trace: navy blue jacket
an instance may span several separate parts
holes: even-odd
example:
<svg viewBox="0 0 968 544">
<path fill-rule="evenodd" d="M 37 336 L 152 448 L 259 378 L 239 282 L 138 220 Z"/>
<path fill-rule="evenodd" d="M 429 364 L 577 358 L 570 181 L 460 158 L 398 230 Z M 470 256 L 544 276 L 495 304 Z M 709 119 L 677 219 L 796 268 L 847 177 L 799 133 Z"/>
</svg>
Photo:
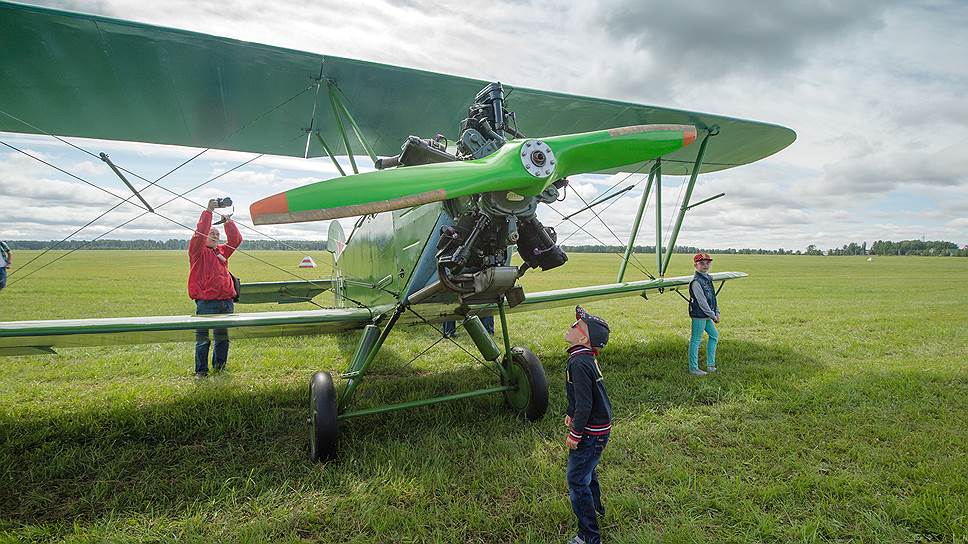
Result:
<svg viewBox="0 0 968 544">
<path fill-rule="evenodd" d="M 567 415 L 572 418 L 572 426 L 569 433 L 575 441 L 580 440 L 583 435 L 601 435 L 610 433 L 612 416 L 611 405 L 605 387 L 602 374 L 593 351 L 589 348 L 582 346 L 574 346 L 568 350 L 570 354 L 566 368 Z"/>
</svg>

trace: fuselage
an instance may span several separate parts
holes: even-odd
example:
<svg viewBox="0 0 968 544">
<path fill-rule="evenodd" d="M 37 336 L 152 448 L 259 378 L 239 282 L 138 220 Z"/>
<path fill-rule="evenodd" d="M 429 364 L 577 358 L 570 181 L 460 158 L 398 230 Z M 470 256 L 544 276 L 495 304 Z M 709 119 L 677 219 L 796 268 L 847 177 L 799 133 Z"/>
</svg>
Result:
<svg viewBox="0 0 968 544">
<path fill-rule="evenodd" d="M 401 210 L 381 213 L 369 217 L 352 233 L 349 242 L 338 263 L 344 298 L 336 304 L 352 305 L 356 302 L 369 306 L 397 302 L 402 294 L 409 295 L 437 279 L 435 254 L 441 226 L 453 222 L 441 203 L 432 203 Z"/>
</svg>

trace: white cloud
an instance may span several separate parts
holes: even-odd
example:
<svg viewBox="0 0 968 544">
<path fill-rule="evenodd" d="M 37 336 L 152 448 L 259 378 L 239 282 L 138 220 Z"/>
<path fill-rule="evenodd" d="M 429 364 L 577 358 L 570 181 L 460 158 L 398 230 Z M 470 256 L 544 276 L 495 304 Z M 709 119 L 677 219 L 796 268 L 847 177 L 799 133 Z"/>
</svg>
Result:
<svg viewBox="0 0 968 544">
<path fill-rule="evenodd" d="M 658 5 L 648 2 L 572 2 L 468 4 L 445 0 L 432 7 L 377 0 L 315 4 L 276 2 L 181 0 L 163 3 L 104 0 L 45 4 L 298 49 L 501 81 L 516 85 L 665 105 L 770 121 L 795 128 L 799 138 L 791 147 L 760 163 L 701 177 L 693 201 L 724 191 L 728 196 L 690 211 L 679 242 L 708 247 L 804 247 L 811 242 L 826 248 L 862 238 L 945 237 L 964 245 L 968 240 L 964 144 L 968 143 L 968 108 L 963 107 L 968 81 L 962 52 L 968 49 L 968 7 L 962 2 L 761 4 L 744 2 L 716 5 L 689 1 Z M 63 174 L 10 158 L 0 164 L 0 194 L 16 193 L 25 207 L 40 214 L 30 225 L 55 238 L 70 227 L 45 226 L 42 206 L 28 206 L 29 199 L 65 206 L 61 217 L 85 221 L 114 202 L 111 196 L 77 187 Z M 328 159 L 302 160 L 267 156 L 188 195 L 198 203 L 215 196 L 232 195 L 239 219 L 246 217 L 248 204 L 264 196 L 338 174 Z M 73 138 L 82 148 L 110 153 L 113 159 L 152 180 L 198 151 L 176 146 L 140 146 Z M 129 193 L 100 162 L 46 137 L 3 135 L 5 140 L 40 151 L 58 165 L 126 197 Z M 179 193 L 251 158 L 252 154 L 210 151 L 163 182 Z M 627 237 L 640 194 L 636 189 L 612 204 L 606 216 L 618 236 Z M 259 227 L 274 236 L 320 238 L 326 230 L 322 224 Z M 573 180 L 573 190 L 589 201 L 617 178 L 583 176 Z M 666 177 L 663 194 L 665 224 L 674 216 L 681 178 Z M 181 222 L 193 223 L 198 207 L 179 200 L 161 209 Z M 618 243 L 596 219 L 585 227 L 604 242 Z M 639 236 L 639 244 L 655 243 L 651 214 Z M 917 207 L 906 213 L 897 203 L 908 193 L 918 194 Z M 566 214 L 583 206 L 574 195 L 556 207 Z M 143 191 L 153 204 L 171 198 L 162 190 Z M 4 225 L 4 236 L 23 237 L 24 225 Z M 163 220 L 143 223 L 165 229 L 153 237 L 168 237 L 171 228 Z M 554 225 L 561 217 L 544 209 L 541 220 Z M 579 232 L 568 242 L 592 240 Z M 564 238 L 573 226 L 565 223 L 560 230 Z"/>
</svg>

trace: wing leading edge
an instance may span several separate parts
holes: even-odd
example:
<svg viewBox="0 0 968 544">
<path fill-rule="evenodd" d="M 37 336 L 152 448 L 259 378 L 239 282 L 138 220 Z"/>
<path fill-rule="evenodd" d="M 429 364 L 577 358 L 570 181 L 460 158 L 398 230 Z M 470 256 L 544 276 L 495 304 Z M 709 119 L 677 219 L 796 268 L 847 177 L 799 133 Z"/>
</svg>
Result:
<svg viewBox="0 0 968 544">
<path fill-rule="evenodd" d="M 507 311 L 511 313 L 521 313 L 565 306 L 592 301 L 641 295 L 650 291 L 665 290 L 679 290 L 687 288 L 694 276 L 682 276 L 618 283 L 595 285 L 548 291 L 526 293 L 525 300 Z M 443 321 L 464 319 L 457 304 L 427 303 L 417 305 L 415 310 L 423 318 L 432 323 L 438 323 Z M 498 314 L 498 308 L 495 304 L 472 305 L 467 311 L 467 315 L 485 316 Z M 714 282 L 727 281 L 747 277 L 745 272 L 725 271 L 710 274 Z M 408 313 L 401 317 L 402 323 L 417 323 L 423 321 L 416 316 Z"/>
<path fill-rule="evenodd" d="M 229 328 L 232 339 L 335 333 L 361 327 L 377 316 L 390 310 L 392 306 L 370 308 L 329 309 L 289 312 L 268 312 L 205 316 L 165 316 L 12 322 L 0 323 L 0 356 L 52 353 L 52 348 L 193 341 L 195 329 Z"/>
<path fill-rule="evenodd" d="M 290 312 L 268 312 L 205 316 L 165 316 L 8 322 L 0 322 L 0 356 L 31 355 L 54 353 L 54 348 L 194 341 L 194 331 L 200 329 L 226 328 L 233 339 L 329 334 L 360 328 L 392 310 L 394 305 L 385 304 L 371 308 L 328 309 Z M 638 295 L 653 290 L 665 289 L 676 290 L 688 285 L 693 276 L 683 276 L 528 293 L 522 303 L 509 310 L 512 314 L 565 306 L 585 302 Z M 401 324 L 436 323 L 463 318 L 455 304 L 421 304 L 401 318 Z M 744 272 L 719 272 L 710 274 L 714 282 L 725 281 L 746 277 Z M 492 315 L 498 312 L 496 305 L 475 305 L 468 310 L 470 315 Z"/>
</svg>

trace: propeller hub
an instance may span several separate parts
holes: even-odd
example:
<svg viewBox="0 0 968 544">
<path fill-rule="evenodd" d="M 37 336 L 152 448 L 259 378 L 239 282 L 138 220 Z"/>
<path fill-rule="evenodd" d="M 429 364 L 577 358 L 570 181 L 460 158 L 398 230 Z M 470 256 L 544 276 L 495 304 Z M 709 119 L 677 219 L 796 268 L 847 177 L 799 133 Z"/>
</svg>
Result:
<svg viewBox="0 0 968 544">
<path fill-rule="evenodd" d="M 522 163 L 526 170 L 533 176 L 540 178 L 544 178 L 549 176 L 554 172 L 555 168 L 556 160 L 553 152 L 547 144 L 540 140 L 527 140 L 522 145 L 520 154 Z"/>
</svg>

